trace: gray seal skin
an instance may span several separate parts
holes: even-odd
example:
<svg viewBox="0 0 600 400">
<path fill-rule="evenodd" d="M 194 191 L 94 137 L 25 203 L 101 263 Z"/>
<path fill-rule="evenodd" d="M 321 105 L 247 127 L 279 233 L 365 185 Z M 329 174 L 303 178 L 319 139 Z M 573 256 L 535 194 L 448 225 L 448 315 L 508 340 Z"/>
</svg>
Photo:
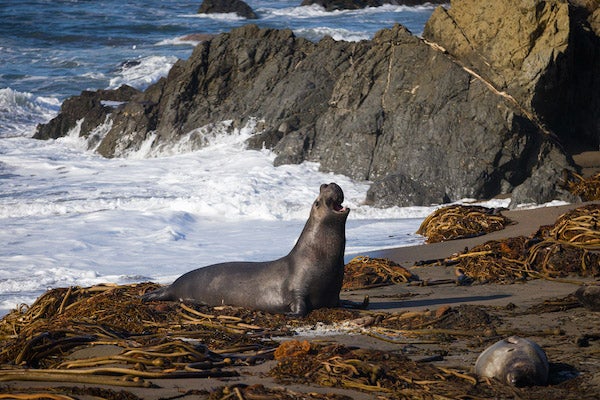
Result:
<svg viewBox="0 0 600 400">
<path fill-rule="evenodd" d="M 485 377 L 495 378 L 500 381 L 516 387 L 545 385 L 548 379 L 549 365 L 545 352 L 533 341 L 515 336 L 496 342 L 496 343 L 489 347 L 480 354 L 475 365 L 475 373 L 480 376 Z"/>
<path fill-rule="evenodd" d="M 146 301 L 165 300 L 188 302 L 212 306 L 223 305 L 238 306 L 275 313 L 284 313 L 302 316 L 314 309 L 325 307 L 337 307 L 340 303 L 339 295 L 342 285 L 344 272 L 345 224 L 350 210 L 342 205 L 344 198 L 343 190 L 335 183 L 321 185 L 319 195 L 312 205 L 310 215 L 297 242 L 289 254 L 277 260 L 265 262 L 228 262 L 203 267 L 189 272 L 176 279 L 171 285 L 143 295 L 142 300 Z"/>
</svg>

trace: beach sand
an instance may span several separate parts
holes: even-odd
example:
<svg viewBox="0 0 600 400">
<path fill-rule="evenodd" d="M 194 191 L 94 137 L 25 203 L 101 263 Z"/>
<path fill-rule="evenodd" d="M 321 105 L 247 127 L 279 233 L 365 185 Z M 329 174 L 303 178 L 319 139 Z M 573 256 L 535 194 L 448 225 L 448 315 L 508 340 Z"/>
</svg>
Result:
<svg viewBox="0 0 600 400">
<path fill-rule="evenodd" d="M 538 279 L 516 284 L 475 284 L 461 287 L 451 283 L 437 285 L 415 286 L 404 284 L 381 287 L 373 289 L 341 292 L 344 300 L 361 301 L 367 295 L 371 301 L 365 314 L 436 311 L 450 307 L 454 309 L 470 305 L 485 306 L 486 310 L 502 322 L 487 337 L 467 332 L 456 340 L 429 343 L 409 338 L 386 340 L 368 335 L 368 329 L 335 329 L 325 326 L 309 326 L 294 338 L 285 337 L 282 341 L 293 339 L 340 343 L 344 345 L 402 353 L 414 360 L 430 360 L 431 365 L 452 367 L 471 372 L 477 357 L 486 347 L 503 337 L 503 333 L 518 333 L 535 341 L 546 351 L 551 364 L 551 384 L 543 389 L 515 389 L 513 398 L 598 398 L 600 391 L 600 312 L 591 312 L 582 307 L 555 310 L 550 307 L 532 308 L 554 299 L 563 299 L 574 292 L 582 278 L 575 278 L 568 282 Z M 504 211 L 503 214 L 515 222 L 503 230 L 473 238 L 391 249 L 369 253 L 371 257 L 388 258 L 408 268 L 422 279 L 431 282 L 443 279 L 455 279 L 454 268 L 439 266 L 413 267 L 416 261 L 442 259 L 489 240 L 534 234 L 540 226 L 553 224 L 559 215 L 582 204 L 564 206 Z M 230 378 L 151 380 L 161 388 L 122 388 L 142 399 L 160 399 L 175 398 L 182 399 L 203 398 L 197 390 L 211 391 L 219 387 L 243 384 L 261 384 L 271 388 L 284 387 L 265 374 L 278 362 L 270 360 L 261 364 L 237 369 L 241 376 Z M 370 393 L 352 389 L 322 387 L 311 384 L 285 385 L 286 390 L 302 393 L 342 394 L 357 399 L 388 398 L 382 393 Z M 64 383 L 34 382 L 0 382 L 0 393 L 14 393 L 25 388 L 33 389 L 73 385 Z M 118 386 L 109 388 L 118 391 Z"/>
</svg>

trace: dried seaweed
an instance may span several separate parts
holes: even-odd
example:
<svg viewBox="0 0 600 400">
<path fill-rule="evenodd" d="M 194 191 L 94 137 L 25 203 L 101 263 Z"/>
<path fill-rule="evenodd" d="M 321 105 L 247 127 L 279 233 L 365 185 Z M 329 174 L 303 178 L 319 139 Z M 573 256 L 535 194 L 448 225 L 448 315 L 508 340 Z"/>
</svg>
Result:
<svg viewBox="0 0 600 400">
<path fill-rule="evenodd" d="M 324 386 L 346 388 L 365 392 L 385 394 L 386 398 L 401 399 L 452 399 L 467 396 L 484 397 L 505 396 L 511 391 L 496 382 L 481 382 L 474 376 L 467 372 L 452 368 L 438 367 L 423 363 L 417 363 L 398 353 L 363 349 L 353 349 L 340 345 L 318 345 L 313 343 L 310 352 L 297 357 L 282 358 L 270 373 L 281 384 L 300 383 L 312 383 Z"/>
<path fill-rule="evenodd" d="M 589 201 L 600 200 L 600 173 L 597 173 L 587 178 L 585 178 L 574 172 L 566 169 L 563 173 L 563 177 L 562 186 L 571 193 L 580 197 L 584 201 Z"/>
<path fill-rule="evenodd" d="M 359 256 L 352 259 L 345 267 L 344 275 L 343 290 L 352 290 L 372 288 L 382 286 L 409 282 L 417 278 L 409 270 L 390 260 L 381 258 L 373 258 L 365 256 Z"/>
<path fill-rule="evenodd" d="M 422 223 L 416 233 L 426 237 L 428 243 L 433 243 L 470 237 L 478 236 L 502 229 L 512 222 L 500 213 L 498 209 L 492 209 L 480 206 L 453 205 L 438 209 L 427 217 Z"/>
<path fill-rule="evenodd" d="M 155 283 L 123 286 L 97 286 L 89 288 L 54 289 L 42 296 L 30 307 L 19 307 L 0 321 L 0 362 L 2 369 L 0 381 L 21 380 L 35 380 L 103 384 L 126 386 L 150 386 L 148 379 L 234 376 L 238 373 L 231 368 L 242 360 L 246 364 L 270 358 L 276 345 L 267 340 L 272 334 L 283 336 L 290 333 L 284 329 L 273 332 L 272 328 L 256 325 L 262 314 L 235 308 L 204 308 L 171 303 L 141 303 L 140 296 L 144 291 L 156 288 Z M 83 348 L 97 348 L 112 346 L 111 354 L 72 360 L 68 356 Z M 281 325 L 275 316 L 270 326 Z"/>
<path fill-rule="evenodd" d="M 489 241 L 458 255 L 445 260 L 446 265 L 454 265 L 460 273 L 480 282 L 496 282 L 511 283 L 532 278 L 556 279 L 575 275 L 583 277 L 596 277 L 600 276 L 600 211 L 600 205 L 594 204 L 580 207 L 561 215 L 553 225 L 541 227 L 532 237 L 517 237 L 495 241 Z"/>
</svg>

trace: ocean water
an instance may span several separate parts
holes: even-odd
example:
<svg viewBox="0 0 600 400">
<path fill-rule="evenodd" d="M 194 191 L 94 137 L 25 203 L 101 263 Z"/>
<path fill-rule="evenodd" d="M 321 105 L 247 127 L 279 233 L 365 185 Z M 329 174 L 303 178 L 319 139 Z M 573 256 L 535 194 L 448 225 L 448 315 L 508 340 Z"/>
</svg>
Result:
<svg viewBox="0 0 600 400">
<path fill-rule="evenodd" d="M 47 289 L 75 285 L 153 281 L 168 283 L 186 271 L 217 262 L 233 260 L 270 260 L 287 254 L 300 233 L 321 183 L 336 181 L 346 193 L 345 205 L 352 209 L 347 225 L 347 258 L 373 250 L 422 243 L 423 239 L 414 233 L 422 220 L 436 206 L 377 209 L 363 204 L 369 182 L 357 182 L 343 176 L 320 172 L 317 163 L 272 167 L 272 152 L 245 150 L 243 142 L 253 131 L 252 124 L 229 136 L 216 135 L 211 145 L 193 153 L 177 146 L 154 154 L 143 150 L 126 158 L 105 159 L 88 150 L 74 130 L 70 136 L 52 141 L 31 140 L 36 125 L 55 117 L 63 100 L 86 89 L 114 88 L 124 83 L 143 89 L 166 73 L 178 58 L 187 58 L 196 43 L 185 38 L 194 33 L 221 33 L 249 22 L 234 15 L 199 16 L 195 13 L 201 1 L 146 0 L 142 2 L 66 0 L 0 1 L 0 209 L 0 316 L 21 303 L 29 304 Z M 290 28 L 298 35 L 315 41 L 328 34 L 338 40 L 370 39 L 376 31 L 400 23 L 419 35 L 434 6 L 409 7 L 389 6 L 373 9 L 327 13 L 318 7 L 299 7 L 300 0 L 256 0 L 248 2 L 261 18 L 253 22 L 265 27 Z M 495 201 L 494 207 L 507 204 Z"/>
</svg>

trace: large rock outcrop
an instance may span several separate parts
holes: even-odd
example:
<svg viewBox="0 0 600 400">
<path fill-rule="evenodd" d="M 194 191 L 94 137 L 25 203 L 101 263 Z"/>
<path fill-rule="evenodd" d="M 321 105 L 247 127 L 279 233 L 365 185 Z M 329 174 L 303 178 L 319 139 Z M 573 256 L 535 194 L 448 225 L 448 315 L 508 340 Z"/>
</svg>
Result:
<svg viewBox="0 0 600 400">
<path fill-rule="evenodd" d="M 127 85 L 124 85 L 115 90 L 83 91 L 80 95 L 71 97 L 64 101 L 61 107 L 59 115 L 46 124 L 39 124 L 36 131 L 34 138 L 39 139 L 54 139 L 65 136 L 80 123 L 80 136 L 87 137 L 94 128 L 104 123 L 106 119 L 114 110 L 115 106 L 121 103 L 129 102 L 135 95 L 141 93 L 140 91 Z"/>
<path fill-rule="evenodd" d="M 557 0 L 525 0 L 521 1 L 503 0 L 484 2 L 473 0 L 452 0 L 450 9 L 438 7 L 426 24 L 422 37 L 440 45 L 461 63 L 475 71 L 498 90 L 510 94 L 523 109 L 557 135 L 568 149 L 574 152 L 599 148 L 600 142 L 600 41 L 593 28 L 598 10 L 598 1 L 573 0 L 569 2 Z"/>
<path fill-rule="evenodd" d="M 510 98 L 498 93 L 486 82 L 464 68 L 434 46 L 430 46 L 400 26 L 380 31 L 372 40 L 355 43 L 337 42 L 327 37 L 316 44 L 295 36 L 291 31 L 264 29 L 248 25 L 199 44 L 189 59 L 176 63 L 167 76 L 120 108 L 113 110 L 111 128 L 97 150 L 108 157 L 125 155 L 150 142 L 155 148 L 184 139 L 199 148 L 205 141 L 199 128 L 233 118 L 239 126 L 254 117 L 262 120 L 260 133 L 249 141 L 253 147 L 269 146 L 276 151 L 278 164 L 311 160 L 320 162 L 322 169 L 374 181 L 368 200 L 380 206 L 440 203 L 465 197 L 488 198 L 501 193 L 521 192 L 517 200 L 543 202 L 561 196 L 556 184 L 561 170 L 570 166 L 569 160 L 546 131 Z M 522 187 L 534 175 L 543 187 L 532 184 Z"/>
</svg>

